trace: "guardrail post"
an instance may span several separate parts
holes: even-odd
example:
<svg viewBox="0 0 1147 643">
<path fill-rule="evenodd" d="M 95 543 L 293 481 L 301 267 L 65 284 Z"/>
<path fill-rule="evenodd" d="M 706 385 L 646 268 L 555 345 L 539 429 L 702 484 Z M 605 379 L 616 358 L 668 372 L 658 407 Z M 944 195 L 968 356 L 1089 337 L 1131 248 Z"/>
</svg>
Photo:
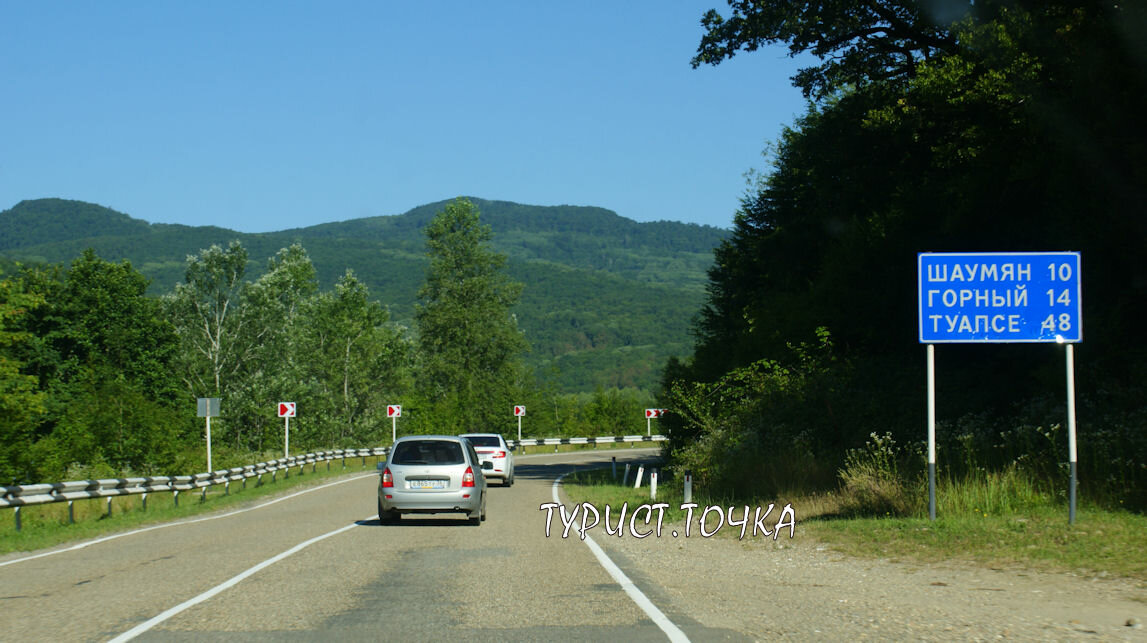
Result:
<svg viewBox="0 0 1147 643">
<path fill-rule="evenodd" d="M 225 495 L 229 495 L 230 484 L 230 480 L 229 480 L 225 482 Z"/>
<path fill-rule="evenodd" d="M 15 528 L 17 532 L 21 531 L 22 526 L 21 521 L 21 507 L 18 506 L 14 508 L 15 524 Z"/>
<path fill-rule="evenodd" d="M 74 501 L 70 500 L 68 502 L 68 518 L 69 524 L 74 524 L 75 520 L 74 519 Z"/>
<path fill-rule="evenodd" d="M 178 509 L 179 503 L 179 490 L 173 490 L 173 495 L 174 507 Z"/>
<path fill-rule="evenodd" d="M 650 479 L 651 500 L 656 500 L 657 485 L 658 477 L 658 473 L 657 469 L 652 469 Z"/>
<path fill-rule="evenodd" d="M 112 515 L 112 502 L 113 498 L 108 496 L 107 501 L 106 517 L 110 518 Z"/>
<path fill-rule="evenodd" d="M 611 458 L 612 476 L 613 479 L 616 480 L 617 469 L 616 456 Z"/>
<path fill-rule="evenodd" d="M 277 470 L 272 470 L 272 483 L 276 482 L 277 474 Z"/>
<path fill-rule="evenodd" d="M 691 503 L 692 499 L 692 479 L 690 470 L 685 470 L 684 475 L 684 482 L 683 499 L 684 503 Z"/>
<path fill-rule="evenodd" d="M 366 466 L 366 457 L 364 454 L 362 457 L 362 468 L 365 468 Z"/>
<path fill-rule="evenodd" d="M 639 465 L 636 476 L 635 484 L 634 489 L 640 488 L 644 472 L 644 465 Z"/>
<path fill-rule="evenodd" d="M 623 478 L 622 486 L 628 486 L 628 478 L 630 471 L 630 463 L 626 463 Z"/>
<path fill-rule="evenodd" d="M 145 491 L 145 493 L 143 493 L 141 497 L 142 505 L 142 509 L 145 513 L 146 512 L 147 508 L 147 499 L 148 495 Z"/>
<path fill-rule="evenodd" d="M 206 500 L 207 486 L 204 486 L 201 491 L 201 496 L 200 503 L 204 503 Z"/>
</svg>

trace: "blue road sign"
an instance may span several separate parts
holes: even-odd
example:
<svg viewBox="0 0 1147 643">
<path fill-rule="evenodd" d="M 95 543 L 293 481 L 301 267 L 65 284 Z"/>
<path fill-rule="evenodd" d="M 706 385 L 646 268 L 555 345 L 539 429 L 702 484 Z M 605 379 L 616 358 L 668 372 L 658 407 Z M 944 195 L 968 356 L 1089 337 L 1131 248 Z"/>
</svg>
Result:
<svg viewBox="0 0 1147 643">
<path fill-rule="evenodd" d="M 943 343 L 1072 343 L 1082 341 L 1080 254 L 1076 252 L 1048 252 L 1044 253 L 919 253 L 918 258 L 919 341 L 926 344 Z"/>
</svg>

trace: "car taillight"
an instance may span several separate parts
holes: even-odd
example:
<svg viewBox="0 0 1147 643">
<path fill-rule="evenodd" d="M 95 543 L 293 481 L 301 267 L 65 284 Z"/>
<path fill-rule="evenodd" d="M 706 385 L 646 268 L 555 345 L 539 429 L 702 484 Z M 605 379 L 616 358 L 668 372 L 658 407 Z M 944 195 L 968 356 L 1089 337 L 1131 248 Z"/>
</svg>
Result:
<svg viewBox="0 0 1147 643">
<path fill-rule="evenodd" d="M 499 451 L 495 453 L 494 457 L 497 458 L 505 458 L 506 456 L 506 452 L 504 451 Z"/>
<path fill-rule="evenodd" d="M 474 474 L 471 467 L 467 467 L 467 468 L 463 475 L 462 480 L 462 487 L 475 487 L 474 481 L 475 482 Z"/>
<path fill-rule="evenodd" d="M 384 488 L 393 487 L 393 478 L 389 468 L 385 468 L 382 475 L 382 485 Z"/>
</svg>

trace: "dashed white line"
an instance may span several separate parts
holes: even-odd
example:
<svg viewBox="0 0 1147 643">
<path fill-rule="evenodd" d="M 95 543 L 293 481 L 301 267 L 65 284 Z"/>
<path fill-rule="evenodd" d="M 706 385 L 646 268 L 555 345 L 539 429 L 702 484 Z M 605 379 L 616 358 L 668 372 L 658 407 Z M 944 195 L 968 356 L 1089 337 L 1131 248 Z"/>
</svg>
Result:
<svg viewBox="0 0 1147 643">
<path fill-rule="evenodd" d="M 300 551 L 313 544 L 342 533 L 360 525 L 361 521 L 356 522 L 303 542 L 279 554 L 256 565 L 203 593 L 169 609 L 124 633 L 112 639 L 110 643 L 120 643 L 129 641 L 186 610 L 215 596 L 223 591 L 232 587 L 254 574 Z M 377 514 L 366 519 L 377 518 Z"/>
</svg>

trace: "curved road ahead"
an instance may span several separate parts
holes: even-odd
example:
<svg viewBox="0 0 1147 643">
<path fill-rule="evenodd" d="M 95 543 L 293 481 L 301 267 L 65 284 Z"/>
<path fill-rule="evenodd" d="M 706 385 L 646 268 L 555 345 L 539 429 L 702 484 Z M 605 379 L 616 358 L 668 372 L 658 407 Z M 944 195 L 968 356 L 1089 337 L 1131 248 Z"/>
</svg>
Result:
<svg viewBox="0 0 1147 643">
<path fill-rule="evenodd" d="M 5 634 L 8 640 L 204 640 L 443 640 L 465 638 L 484 640 L 666 640 L 668 634 L 625 592 L 588 547 L 573 535 L 563 541 L 557 513 L 550 538 L 545 537 L 546 512 L 538 507 L 552 500 L 554 479 L 578 466 L 599 466 L 615 454 L 620 462 L 656 457 L 654 449 L 621 449 L 518 457 L 514 487 L 490 486 L 487 521 L 480 527 L 466 526 L 461 516 L 405 517 L 399 526 L 379 526 L 374 510 L 377 475 L 356 475 L 240 513 L 138 533 L 39 558 L 15 555 L 0 560 L 0 594 Z M 682 614 L 667 613 L 664 617 L 690 637 L 708 639 L 741 636 L 702 627 Z"/>
</svg>

